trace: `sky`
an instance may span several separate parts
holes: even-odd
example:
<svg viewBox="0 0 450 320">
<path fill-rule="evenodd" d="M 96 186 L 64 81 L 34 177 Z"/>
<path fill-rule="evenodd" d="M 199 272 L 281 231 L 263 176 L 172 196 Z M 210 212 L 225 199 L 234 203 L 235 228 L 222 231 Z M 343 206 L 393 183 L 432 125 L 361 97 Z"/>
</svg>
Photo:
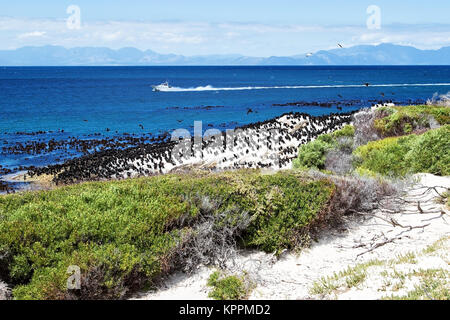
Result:
<svg viewBox="0 0 450 320">
<path fill-rule="evenodd" d="M 336 48 L 338 43 L 347 47 L 364 44 L 392 43 L 412 46 L 422 49 L 436 49 L 450 45 L 450 21 L 447 16 L 450 11 L 450 0 L 417 1 L 353 0 L 342 1 L 330 0 L 309 1 L 297 0 L 229 0 L 225 1 L 203 0 L 113 0 L 57 0 L 18 0 L 12 1 L 0 0 L 0 50 L 13 49 L 25 46 L 60 45 L 68 48 L 84 46 L 99 46 L 112 48 L 133 47 L 143 50 L 151 50 L 161 53 L 171 53 L 187 55 L 234 54 L 263 57 L 274 56 L 288 56 Z"/>
</svg>

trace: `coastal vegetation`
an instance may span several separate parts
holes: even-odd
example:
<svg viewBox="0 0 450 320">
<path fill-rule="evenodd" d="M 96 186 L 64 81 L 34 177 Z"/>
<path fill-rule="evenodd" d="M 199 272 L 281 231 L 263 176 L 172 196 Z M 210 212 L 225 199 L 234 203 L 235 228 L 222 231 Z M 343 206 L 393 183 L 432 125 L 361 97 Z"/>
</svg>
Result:
<svg viewBox="0 0 450 320">
<path fill-rule="evenodd" d="M 285 171 L 269 174 L 256 170 L 241 170 L 233 172 L 176 174 L 108 182 L 91 182 L 56 188 L 52 190 L 0 196 L 0 276 L 13 286 L 13 298 L 18 299 L 121 299 L 141 288 L 157 285 L 162 278 L 176 270 L 193 270 L 199 263 L 221 266 L 237 246 L 244 248 L 256 248 L 278 255 L 285 249 L 297 249 L 306 246 L 320 231 L 338 223 L 341 217 L 352 210 L 371 210 L 380 198 L 394 191 L 389 185 L 369 179 L 330 178 L 320 174 L 310 174 L 300 171 Z M 74 266 L 80 269 L 80 290 L 68 290 L 68 270 Z"/>
<path fill-rule="evenodd" d="M 387 138 L 382 140 L 371 142 L 364 146 L 357 148 L 354 152 L 357 168 L 371 171 L 382 175 L 401 176 L 408 174 L 421 172 L 444 176 L 450 174 L 450 125 L 446 125 L 441 128 L 430 130 L 420 135 L 416 134 L 411 134 L 406 136 Z"/>
<path fill-rule="evenodd" d="M 138 288 L 157 283 L 158 279 L 173 270 L 182 267 L 190 257 L 185 256 L 191 246 L 209 239 L 197 239 L 206 217 L 212 216 L 212 231 L 203 236 L 214 236 L 216 230 L 232 230 L 231 234 L 223 235 L 243 239 L 242 246 L 257 247 L 270 252 L 301 245 L 317 221 L 322 222 L 335 191 L 334 183 L 326 179 L 311 179 L 298 172 L 285 172 L 267 175 L 253 169 L 219 174 L 204 174 L 170 175 L 110 182 L 93 182 L 59 188 L 53 190 L 10 195 L 0 197 L 0 276 L 14 286 L 13 293 L 15 299 L 71 299 L 122 298 Z M 71 266 L 79 266 L 81 273 L 81 290 L 67 290 L 67 269 Z M 212 250 L 221 243 L 211 243 Z M 214 239 L 222 242 L 228 239 Z"/>
<path fill-rule="evenodd" d="M 374 123 L 375 128 L 384 136 L 396 136 L 409 134 L 416 130 L 434 128 L 438 125 L 450 124 L 450 107 L 427 105 L 418 105 L 420 106 L 394 107 L 383 107 L 377 110 L 378 116 Z"/>
<path fill-rule="evenodd" d="M 158 286 L 164 277 L 177 270 L 191 271 L 201 264 L 221 267 L 235 248 L 255 248 L 278 256 L 286 249 L 300 249 L 307 245 L 325 229 L 335 227 L 346 214 L 374 210 L 382 197 L 396 193 L 396 187 L 384 177 L 403 177 L 416 172 L 427 172 L 439 175 L 448 175 L 450 170 L 450 124 L 448 107 L 412 106 L 408 107 L 385 107 L 356 113 L 354 123 L 332 133 L 325 134 L 299 148 L 299 157 L 292 162 L 295 169 L 273 172 L 247 169 L 217 173 L 198 171 L 116 181 L 88 182 L 59 187 L 49 190 L 0 196 L 0 277 L 12 286 L 14 299 L 120 299 L 128 297 L 139 289 Z M 216 271 L 207 282 L 212 289 L 210 297 L 216 299 L 243 299 L 249 294 L 245 278 Z M 326 294 L 343 285 L 352 288 L 364 282 L 367 276 L 367 269 L 379 263 L 373 263 L 344 271 L 315 285 L 314 294 Z M 79 272 L 79 289 L 68 289 L 68 281 L 74 266 Z"/>
<path fill-rule="evenodd" d="M 403 177 L 407 175 L 422 172 L 445 176 L 450 174 L 450 113 L 450 108 L 443 106 L 408 106 L 406 107 L 383 107 L 373 110 L 362 112 L 356 120 L 353 126 L 348 126 L 331 134 L 320 136 L 315 140 L 300 147 L 298 158 L 294 160 L 294 168 L 301 169 L 316 169 L 339 174 L 348 174 L 353 172 L 371 176 L 378 176 Z"/>
<path fill-rule="evenodd" d="M 210 276 L 207 283 L 208 287 L 212 288 L 211 292 L 209 293 L 209 297 L 218 300 L 242 300 L 246 298 L 250 292 L 251 289 L 250 286 L 245 278 L 245 275 L 241 276 L 231 275 L 226 275 L 219 271 L 214 271 Z"/>
<path fill-rule="evenodd" d="M 349 147 L 348 143 L 353 137 L 355 133 L 354 126 L 348 125 L 341 129 L 329 134 L 320 135 L 317 139 L 307 144 L 300 146 L 297 158 L 293 162 L 293 167 L 297 169 L 304 168 L 325 169 L 326 163 L 326 157 L 327 153 L 333 150 L 343 150 Z"/>
</svg>

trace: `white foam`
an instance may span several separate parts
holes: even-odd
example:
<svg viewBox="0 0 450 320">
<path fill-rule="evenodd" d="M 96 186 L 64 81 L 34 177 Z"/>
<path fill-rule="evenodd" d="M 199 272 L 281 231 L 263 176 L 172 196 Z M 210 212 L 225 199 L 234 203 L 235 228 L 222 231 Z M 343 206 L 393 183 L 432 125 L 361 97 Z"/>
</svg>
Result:
<svg viewBox="0 0 450 320">
<path fill-rule="evenodd" d="M 236 87 L 214 87 L 210 85 L 191 88 L 172 87 L 159 89 L 162 92 L 187 92 L 210 91 L 232 91 L 255 90 L 260 90 L 283 89 L 309 89 L 332 88 L 357 88 L 368 87 L 364 84 L 352 84 L 348 85 L 306 85 L 284 86 L 258 86 Z M 421 84 L 370 84 L 369 87 L 416 87 L 439 86 L 450 86 L 450 83 L 423 83 Z"/>
</svg>

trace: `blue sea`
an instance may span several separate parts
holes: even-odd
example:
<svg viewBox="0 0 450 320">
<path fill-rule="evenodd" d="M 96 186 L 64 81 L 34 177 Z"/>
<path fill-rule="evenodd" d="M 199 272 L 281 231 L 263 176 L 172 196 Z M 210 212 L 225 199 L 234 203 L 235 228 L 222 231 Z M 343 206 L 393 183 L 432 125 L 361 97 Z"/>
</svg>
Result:
<svg viewBox="0 0 450 320">
<path fill-rule="evenodd" d="M 33 143 L 45 143 L 49 141 L 65 141 L 74 137 L 78 139 L 98 139 L 127 136 L 146 137 L 181 128 L 192 129 L 195 121 L 203 121 L 204 129 L 217 128 L 222 130 L 272 118 L 291 111 L 308 113 L 314 115 L 353 111 L 380 101 L 393 101 L 400 104 L 424 102 L 436 93 L 443 94 L 450 91 L 450 66 L 348 67 L 266 67 L 5 67 L 0 69 L 0 164 L 3 168 L 16 169 L 21 166 L 41 166 L 58 162 L 82 154 L 79 150 L 42 152 L 38 154 L 12 152 L 8 147 Z M 171 88 L 163 92 L 153 92 L 151 86 L 160 84 L 169 81 Z"/>
</svg>

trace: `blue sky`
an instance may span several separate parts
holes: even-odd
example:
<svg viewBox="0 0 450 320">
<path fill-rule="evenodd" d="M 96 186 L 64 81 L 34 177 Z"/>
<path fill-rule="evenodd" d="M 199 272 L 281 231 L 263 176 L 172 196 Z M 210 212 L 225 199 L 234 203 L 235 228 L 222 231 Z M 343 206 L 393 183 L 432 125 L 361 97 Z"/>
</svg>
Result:
<svg viewBox="0 0 450 320">
<path fill-rule="evenodd" d="M 255 56 L 292 55 L 323 49 L 335 48 L 338 42 L 348 46 L 388 42 L 430 49 L 434 49 L 450 45 L 450 23 L 448 17 L 450 10 L 450 0 L 425 1 L 403 0 L 390 1 L 362 0 L 337 1 L 325 0 L 308 1 L 290 0 L 239 0 L 218 1 L 190 0 L 168 0 L 164 1 L 142 0 L 105 0 L 89 1 L 85 0 L 59 1 L 42 0 L 26 1 L 17 0 L 13 2 L 2 1 L 0 5 L 0 49 L 11 49 L 28 45 L 61 45 L 66 47 L 87 46 L 104 46 L 112 48 L 131 46 L 141 49 L 151 49 L 158 52 L 197 55 L 218 53 L 229 54 L 235 53 Z M 69 15 L 66 10 L 69 5 L 77 5 L 81 11 L 81 29 L 68 29 L 65 22 Z M 366 23 L 369 16 L 366 11 L 369 5 L 377 5 L 381 11 L 381 29 L 368 29 Z"/>
</svg>

